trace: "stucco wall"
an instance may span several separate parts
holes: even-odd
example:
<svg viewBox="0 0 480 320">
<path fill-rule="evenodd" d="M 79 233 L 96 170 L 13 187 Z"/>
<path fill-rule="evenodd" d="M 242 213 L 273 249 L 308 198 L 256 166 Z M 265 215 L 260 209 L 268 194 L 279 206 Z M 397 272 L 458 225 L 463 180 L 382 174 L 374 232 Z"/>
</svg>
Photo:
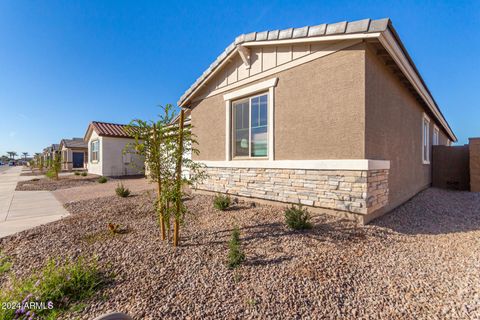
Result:
<svg viewBox="0 0 480 320">
<path fill-rule="evenodd" d="M 420 104 L 401 82 L 375 54 L 369 47 L 366 53 L 366 104 L 365 157 L 371 159 L 381 159 L 390 160 L 389 185 L 389 203 L 386 210 L 392 209 L 410 198 L 423 189 L 429 186 L 431 182 L 431 165 L 423 164 L 422 157 L 422 122 L 424 110 Z M 433 116 L 430 116 L 430 145 L 433 140 L 433 126 L 435 122 Z M 440 130 L 439 142 L 443 145 L 447 143 L 446 135 Z"/>
<path fill-rule="evenodd" d="M 103 169 L 102 162 L 103 158 L 101 153 L 102 149 L 103 151 L 102 144 L 103 137 L 98 136 L 98 134 L 94 131 L 92 131 L 92 133 L 88 141 L 88 145 L 87 166 L 88 172 L 92 174 L 103 175 Z M 99 160 L 97 161 L 92 162 L 91 157 L 91 142 L 95 140 L 99 140 Z"/>
<path fill-rule="evenodd" d="M 108 176 L 115 176 L 144 174 L 144 158 L 141 156 L 133 154 L 131 156 L 131 164 L 124 163 L 124 158 L 123 151 L 126 145 L 133 142 L 133 139 L 108 137 L 102 137 L 101 150 L 101 158 L 103 171 L 101 175 Z"/>
<path fill-rule="evenodd" d="M 364 103 L 365 99 L 364 80 L 364 45 L 360 44 L 307 63 L 248 84 L 249 85 L 275 77 L 279 78 L 275 93 L 274 119 L 275 125 L 275 160 L 318 159 L 355 159 L 364 158 Z M 192 118 L 193 131 L 199 143 L 200 155 L 193 158 L 199 160 L 225 160 L 225 121 L 226 113 L 223 95 L 232 91 L 228 91 L 193 103 Z"/>
</svg>

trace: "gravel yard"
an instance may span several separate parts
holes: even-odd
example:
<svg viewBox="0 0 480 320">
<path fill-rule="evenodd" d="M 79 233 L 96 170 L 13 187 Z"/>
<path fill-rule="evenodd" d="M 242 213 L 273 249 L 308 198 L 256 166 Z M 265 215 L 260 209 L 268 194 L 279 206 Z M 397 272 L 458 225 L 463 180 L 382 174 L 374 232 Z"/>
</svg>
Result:
<svg viewBox="0 0 480 320">
<path fill-rule="evenodd" d="M 132 192 L 139 192 L 154 189 L 155 185 L 143 177 L 129 177 L 125 178 L 115 178 L 117 179 L 110 178 L 107 182 L 102 184 L 98 183 L 94 184 L 90 184 L 87 186 L 80 186 L 63 189 L 59 189 L 53 192 L 55 197 L 62 203 L 67 203 L 81 200 L 96 199 L 94 198 L 105 197 L 115 195 L 115 189 L 119 183 L 121 183 Z"/>
<path fill-rule="evenodd" d="M 313 216 L 314 229 L 303 232 L 292 232 L 284 227 L 282 208 L 261 205 L 251 208 L 248 203 L 241 203 L 225 213 L 212 209 L 212 196 L 196 195 L 186 203 L 191 213 L 181 231 L 181 247 L 175 249 L 161 242 L 150 199 L 153 193 L 145 192 L 128 198 L 108 197 L 69 203 L 65 206 L 73 214 L 62 220 L 0 240 L 0 249 L 12 258 L 14 275 L 22 277 L 44 264 L 48 257 L 97 256 L 104 269 L 109 265 L 116 275 L 115 280 L 90 301 L 84 311 L 64 315 L 65 319 L 89 319 L 112 310 L 127 312 L 137 319 L 226 319 L 261 318 L 284 319 L 317 318 L 419 319 L 476 319 L 480 318 L 480 201 L 480 194 L 428 189 L 400 208 L 364 227 L 356 226 L 350 222 L 323 215 Z M 242 244 L 248 260 L 234 272 L 226 268 L 227 243 L 235 224 L 240 227 Z M 129 233 L 110 236 L 105 225 L 111 221 L 128 227 Z M 7 282 L 4 275 L 0 282 Z"/>
<path fill-rule="evenodd" d="M 35 191 L 44 190 L 51 191 L 79 186 L 90 185 L 96 183 L 99 176 L 90 174 L 86 176 L 67 175 L 63 176 L 59 176 L 58 180 L 47 178 L 48 177 L 36 179 L 24 181 L 18 181 L 16 189 L 18 191 Z"/>
</svg>

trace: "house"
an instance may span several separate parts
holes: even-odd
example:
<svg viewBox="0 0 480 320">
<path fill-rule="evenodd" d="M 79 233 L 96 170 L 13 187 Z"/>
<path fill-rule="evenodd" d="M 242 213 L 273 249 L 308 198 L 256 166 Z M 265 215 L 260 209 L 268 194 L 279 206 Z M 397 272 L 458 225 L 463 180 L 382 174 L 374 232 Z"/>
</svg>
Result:
<svg viewBox="0 0 480 320">
<path fill-rule="evenodd" d="M 47 166 L 50 161 L 55 159 L 59 151 L 59 144 L 53 144 L 43 149 L 43 154 L 45 166 L 46 164 Z"/>
<path fill-rule="evenodd" d="M 131 152 L 125 152 L 127 145 L 134 142 L 134 138 L 129 131 L 127 125 L 102 122 L 93 121 L 89 125 L 83 140 L 87 143 L 88 151 L 88 161 L 87 168 L 89 173 L 105 176 L 115 176 L 138 175 L 144 173 L 144 157 Z"/>
<path fill-rule="evenodd" d="M 457 139 L 426 85 L 389 19 L 371 20 L 364 20 L 244 34 L 235 39 L 178 101 L 179 106 L 188 110 L 200 153 L 192 158 L 204 163 L 209 178 L 197 186 L 200 190 L 289 203 L 298 203 L 317 208 L 324 212 L 339 213 L 365 223 L 405 202 L 420 191 L 431 185 L 431 156 L 432 144 L 449 145 Z"/>
<path fill-rule="evenodd" d="M 59 149 L 61 153 L 62 157 L 62 161 L 61 166 L 62 170 L 70 171 L 73 170 L 79 170 L 86 169 L 88 155 L 88 151 L 87 144 L 83 138 L 73 138 L 71 139 L 62 139 L 59 145 Z"/>
</svg>

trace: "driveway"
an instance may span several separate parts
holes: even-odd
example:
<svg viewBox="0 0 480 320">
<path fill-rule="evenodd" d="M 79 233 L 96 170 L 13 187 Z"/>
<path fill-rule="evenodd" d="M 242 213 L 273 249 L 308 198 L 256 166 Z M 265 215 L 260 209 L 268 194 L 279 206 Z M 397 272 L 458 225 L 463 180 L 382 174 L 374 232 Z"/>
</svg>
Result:
<svg viewBox="0 0 480 320">
<path fill-rule="evenodd" d="M 68 213 L 50 191 L 14 191 L 18 181 L 31 179 L 35 177 L 21 177 L 22 167 L 11 167 L 7 169 L 0 171 L 0 238 L 28 229 L 47 223 L 58 220 L 69 214 Z"/>
</svg>

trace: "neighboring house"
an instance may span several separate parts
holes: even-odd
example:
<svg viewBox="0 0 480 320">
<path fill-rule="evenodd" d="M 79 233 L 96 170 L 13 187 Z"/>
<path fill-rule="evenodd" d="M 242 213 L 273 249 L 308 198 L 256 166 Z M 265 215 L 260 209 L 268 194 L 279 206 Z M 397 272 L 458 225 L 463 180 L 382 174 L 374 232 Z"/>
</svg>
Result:
<svg viewBox="0 0 480 320">
<path fill-rule="evenodd" d="M 52 145 L 47 147 L 43 149 L 43 152 L 44 162 L 46 166 L 51 160 L 55 159 L 59 151 L 59 144 L 52 144 Z"/>
<path fill-rule="evenodd" d="M 190 110 L 192 127 L 198 143 L 200 154 L 192 157 L 206 165 L 209 178 L 196 187 L 204 190 L 291 203 L 300 203 L 336 213 L 343 212 L 348 216 L 366 222 L 396 207 L 431 185 L 431 144 L 450 145 L 456 138 L 394 29 L 389 19 L 367 20 L 246 34 L 236 38 L 179 100 L 178 105 Z"/>
<path fill-rule="evenodd" d="M 62 158 L 62 170 L 68 170 L 66 171 L 86 169 L 87 162 L 88 156 L 88 152 L 87 143 L 81 138 L 75 138 L 71 139 L 62 139 L 60 143 L 59 148 L 61 152 Z"/>
<path fill-rule="evenodd" d="M 126 146 L 130 143 L 134 143 L 134 138 L 128 132 L 128 125 L 99 122 L 93 121 L 88 127 L 84 140 L 87 144 L 88 148 L 88 163 L 87 168 L 89 173 L 105 176 L 113 176 L 136 175 L 144 173 L 144 157 L 137 154 L 124 152 Z"/>
</svg>

